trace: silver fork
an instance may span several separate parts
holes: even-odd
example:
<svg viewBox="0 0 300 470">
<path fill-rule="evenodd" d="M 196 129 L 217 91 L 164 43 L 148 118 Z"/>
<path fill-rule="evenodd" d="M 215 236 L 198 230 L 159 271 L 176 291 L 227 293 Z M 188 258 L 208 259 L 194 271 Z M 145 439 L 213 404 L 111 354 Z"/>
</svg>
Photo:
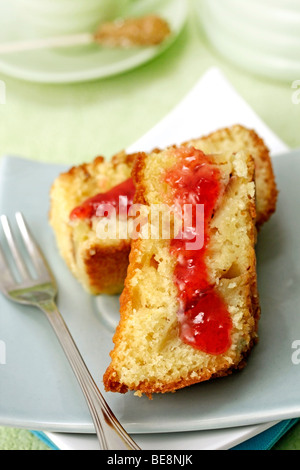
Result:
<svg viewBox="0 0 300 470">
<path fill-rule="evenodd" d="M 1 249 L 0 242 L 0 270 L 1 274 L 0 285 L 0 291 L 9 299 L 21 304 L 35 306 L 45 313 L 57 336 L 63 349 L 78 380 L 88 405 L 99 441 L 102 450 L 140 450 L 140 448 L 126 432 L 111 410 L 90 374 L 74 341 L 67 326 L 57 308 L 55 301 L 57 293 L 57 287 L 54 277 L 42 252 L 34 239 L 22 214 L 18 212 L 15 216 L 20 234 L 36 272 L 36 280 L 30 273 L 28 266 L 24 259 L 19 248 L 7 217 L 3 214 L 0 219 L 4 235 L 8 246 L 8 250 Z M 4 254 L 5 250 L 9 252 L 22 280 L 18 281 L 9 265 L 7 258 Z"/>
</svg>

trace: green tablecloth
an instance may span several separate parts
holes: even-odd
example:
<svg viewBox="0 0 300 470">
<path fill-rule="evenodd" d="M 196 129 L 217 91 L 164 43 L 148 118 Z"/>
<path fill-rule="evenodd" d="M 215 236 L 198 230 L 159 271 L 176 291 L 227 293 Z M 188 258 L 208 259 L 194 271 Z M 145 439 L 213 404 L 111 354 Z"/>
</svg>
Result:
<svg viewBox="0 0 300 470">
<path fill-rule="evenodd" d="M 92 159 L 96 155 L 101 154 L 108 157 L 131 144 L 151 128 L 183 98 L 209 67 L 218 66 L 240 94 L 275 133 L 291 148 L 300 147 L 300 104 L 292 104 L 292 83 L 281 83 L 256 77 L 235 68 L 226 62 L 213 51 L 205 39 L 193 14 L 191 14 L 184 31 L 168 51 L 154 60 L 133 70 L 118 76 L 88 83 L 65 85 L 42 85 L 28 83 L 0 75 L 0 79 L 6 82 L 6 104 L 0 106 L 0 155 L 6 154 L 17 155 L 42 161 L 75 164 Z M 0 428 L 0 449 L 26 449 L 43 450 L 47 447 L 28 431 L 4 428 Z M 276 445 L 276 449 L 300 449 L 300 425 L 297 425 Z M 206 111 L 199 109 L 199 113 Z"/>
</svg>

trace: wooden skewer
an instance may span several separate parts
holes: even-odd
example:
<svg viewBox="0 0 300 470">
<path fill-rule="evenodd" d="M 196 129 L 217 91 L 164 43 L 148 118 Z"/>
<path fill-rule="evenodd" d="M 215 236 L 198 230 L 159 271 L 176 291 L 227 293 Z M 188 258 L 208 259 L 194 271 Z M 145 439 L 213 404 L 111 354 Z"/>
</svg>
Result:
<svg viewBox="0 0 300 470">
<path fill-rule="evenodd" d="M 37 50 L 54 48 L 71 47 L 82 45 L 97 44 L 108 47 L 113 47 L 126 48 L 158 45 L 168 37 L 171 32 L 167 22 L 159 17 L 153 15 L 149 15 L 141 18 L 133 18 L 106 23 L 102 24 L 96 33 L 83 33 L 72 35 L 37 39 L 11 43 L 6 43 L 0 44 L 0 54 L 7 54 Z"/>
<path fill-rule="evenodd" d="M 94 43 L 94 34 L 83 33 L 83 34 L 55 37 L 42 39 L 37 39 L 18 42 L 10 43 L 5 43 L 0 45 L 0 54 L 8 54 L 43 49 L 74 46 L 79 45 L 85 45 Z"/>
</svg>

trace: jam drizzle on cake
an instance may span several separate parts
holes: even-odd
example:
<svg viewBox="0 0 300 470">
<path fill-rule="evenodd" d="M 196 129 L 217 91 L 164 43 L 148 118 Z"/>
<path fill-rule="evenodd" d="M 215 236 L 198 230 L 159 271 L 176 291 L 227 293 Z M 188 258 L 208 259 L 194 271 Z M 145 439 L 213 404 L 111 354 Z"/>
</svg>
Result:
<svg viewBox="0 0 300 470">
<path fill-rule="evenodd" d="M 71 220 L 82 219 L 90 219 L 97 216 L 97 212 L 100 207 L 109 204 L 113 206 L 117 215 L 120 210 L 123 214 L 126 210 L 128 214 L 128 212 L 133 203 L 133 199 L 135 192 L 135 187 L 132 178 L 130 178 L 125 181 L 116 186 L 115 186 L 108 191 L 103 193 L 100 193 L 95 196 L 90 198 L 85 201 L 81 205 L 77 207 L 71 212 L 70 217 Z"/>
<path fill-rule="evenodd" d="M 180 310 L 178 314 L 180 329 L 180 336 L 182 341 L 206 353 L 216 355 L 225 353 L 231 345 L 231 333 L 232 325 L 231 318 L 224 301 L 209 280 L 208 271 L 206 261 L 207 248 L 209 243 L 209 225 L 222 191 L 222 187 L 220 170 L 214 165 L 204 153 L 191 147 L 174 149 L 179 162 L 165 174 L 165 180 L 172 189 L 172 203 L 176 206 L 183 208 L 185 204 L 200 204 L 204 205 L 204 219 L 202 224 L 196 224 L 196 211 L 193 210 L 192 225 L 189 230 L 195 237 L 202 235 L 195 232 L 204 229 L 204 242 L 202 248 L 193 250 L 187 249 L 187 240 L 185 236 L 177 237 L 171 240 L 170 250 L 177 260 L 174 277 L 180 303 Z M 194 240 L 188 240 L 189 244 Z"/>
</svg>

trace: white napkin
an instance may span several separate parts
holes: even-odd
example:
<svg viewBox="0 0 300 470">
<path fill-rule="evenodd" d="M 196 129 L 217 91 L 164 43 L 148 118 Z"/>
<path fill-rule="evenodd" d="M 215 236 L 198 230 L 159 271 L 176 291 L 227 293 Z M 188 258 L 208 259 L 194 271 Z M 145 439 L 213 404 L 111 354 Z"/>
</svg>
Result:
<svg viewBox="0 0 300 470">
<path fill-rule="evenodd" d="M 155 147 L 163 148 L 169 145 L 178 144 L 188 140 L 206 135 L 221 128 L 239 124 L 255 130 L 259 136 L 263 139 L 273 155 L 287 151 L 288 147 L 274 134 L 235 90 L 218 68 L 213 68 L 208 70 L 183 100 L 177 105 L 175 109 L 140 139 L 127 149 L 130 152 L 142 151 L 149 152 Z"/>
</svg>

